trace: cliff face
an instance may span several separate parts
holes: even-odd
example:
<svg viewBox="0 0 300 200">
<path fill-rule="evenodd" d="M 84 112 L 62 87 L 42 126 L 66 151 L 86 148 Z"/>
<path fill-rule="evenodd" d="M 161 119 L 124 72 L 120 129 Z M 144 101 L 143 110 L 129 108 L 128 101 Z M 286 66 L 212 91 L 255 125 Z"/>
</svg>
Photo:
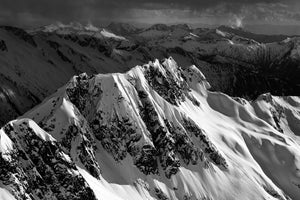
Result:
<svg viewBox="0 0 300 200">
<path fill-rule="evenodd" d="M 160 62 L 156 60 L 140 66 L 136 66 L 126 73 L 100 74 L 91 76 L 84 74 L 76 76 L 37 106 L 16 120 L 9 122 L 0 130 L 0 166 L 1 194 L 7 199 L 131 199 L 210 199 L 214 200 L 227 199 L 296 199 L 300 196 L 298 170 L 300 149 L 298 135 L 300 116 L 300 99 L 296 97 L 276 97 L 266 94 L 259 97 L 257 101 L 251 102 L 241 98 L 232 98 L 222 93 L 209 91 L 210 85 L 196 66 L 181 69 L 171 57 Z"/>
</svg>

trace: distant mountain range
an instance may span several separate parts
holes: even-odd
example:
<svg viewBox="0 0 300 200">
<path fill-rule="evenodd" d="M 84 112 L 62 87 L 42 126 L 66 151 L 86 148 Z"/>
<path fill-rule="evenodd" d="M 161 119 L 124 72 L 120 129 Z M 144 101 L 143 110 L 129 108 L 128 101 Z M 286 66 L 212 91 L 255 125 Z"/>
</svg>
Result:
<svg viewBox="0 0 300 200">
<path fill-rule="evenodd" d="M 193 29 L 186 24 L 170 25 L 158 24 L 145 28 L 137 28 L 132 25 L 124 23 L 113 23 L 103 28 L 77 23 L 64 24 L 58 23 L 29 30 L 23 30 L 19 28 L 6 26 L 0 27 L 0 98 L 0 125 L 20 115 L 40 102 L 47 96 L 51 94 L 74 75 L 85 72 L 90 75 L 100 73 L 125 72 L 135 66 L 140 65 L 156 58 L 162 59 L 171 55 L 182 68 L 192 65 L 197 66 L 206 76 L 212 86 L 212 90 L 221 91 L 233 96 L 238 96 L 253 100 L 262 93 L 270 92 L 276 95 L 299 95 L 299 39 L 280 35 L 276 36 L 254 34 L 244 30 L 221 26 L 217 28 L 201 28 Z"/>
<path fill-rule="evenodd" d="M 280 25 L 262 24 L 258 24 L 254 25 L 245 25 L 245 29 L 250 31 L 254 33 L 270 35 L 278 35 L 282 34 L 289 35 L 300 35 L 300 28 L 299 24 L 291 25 L 286 24 Z"/>
</svg>

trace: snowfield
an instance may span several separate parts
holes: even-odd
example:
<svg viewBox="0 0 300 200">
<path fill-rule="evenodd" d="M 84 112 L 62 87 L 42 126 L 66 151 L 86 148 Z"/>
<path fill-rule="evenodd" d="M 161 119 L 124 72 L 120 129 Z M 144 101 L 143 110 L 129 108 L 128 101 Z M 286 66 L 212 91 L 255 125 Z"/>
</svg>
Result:
<svg viewBox="0 0 300 200">
<path fill-rule="evenodd" d="M 90 76 L 84 73 L 73 77 L 69 82 L 24 115 L 6 124 L 0 131 L 0 188 L 0 200 L 23 199 L 78 199 L 123 200 L 158 199 L 169 200 L 296 200 L 300 198 L 300 145 L 299 141 L 300 97 L 280 97 L 264 94 L 254 101 L 250 102 L 242 98 L 231 97 L 223 93 L 209 91 L 210 85 L 205 77 L 195 65 L 182 70 L 171 57 L 160 62 L 155 60 L 141 66 L 137 66 L 125 73 L 100 74 Z"/>
</svg>

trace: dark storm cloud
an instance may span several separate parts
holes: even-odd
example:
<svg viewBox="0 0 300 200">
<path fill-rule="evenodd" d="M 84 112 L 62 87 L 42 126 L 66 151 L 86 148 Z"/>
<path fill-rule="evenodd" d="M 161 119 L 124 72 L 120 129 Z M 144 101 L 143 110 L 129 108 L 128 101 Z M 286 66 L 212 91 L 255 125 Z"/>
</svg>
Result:
<svg viewBox="0 0 300 200">
<path fill-rule="evenodd" d="M 277 9 L 275 7 L 272 14 L 272 5 L 285 5 L 290 6 L 295 4 L 298 0 L 0 0 L 0 23 L 4 23 L 20 25 L 23 24 L 44 24 L 59 21 L 65 22 L 74 21 L 89 22 L 87 21 L 98 22 L 105 22 L 113 20 L 131 19 L 138 18 L 141 14 L 146 20 L 147 16 L 145 13 L 149 13 L 150 17 L 153 15 L 152 11 L 158 11 L 158 15 L 160 13 L 162 18 L 170 14 L 172 18 L 177 14 L 171 11 L 173 10 L 177 10 L 180 16 L 180 11 L 184 10 L 189 12 L 184 12 L 186 18 L 197 17 L 204 13 L 219 16 L 230 14 L 244 15 L 249 7 L 249 12 L 256 12 L 252 14 L 257 17 L 264 14 L 264 12 L 256 11 L 257 5 L 265 5 L 268 15 L 276 15 Z M 282 15 L 283 11 L 287 12 L 283 15 L 298 20 L 300 14 L 290 11 L 285 6 L 282 10 L 278 9 Z"/>
</svg>

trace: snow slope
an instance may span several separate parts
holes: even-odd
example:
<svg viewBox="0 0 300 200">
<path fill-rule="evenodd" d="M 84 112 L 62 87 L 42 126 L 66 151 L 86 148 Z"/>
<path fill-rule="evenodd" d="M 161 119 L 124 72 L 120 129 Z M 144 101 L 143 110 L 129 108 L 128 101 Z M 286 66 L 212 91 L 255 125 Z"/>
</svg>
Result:
<svg viewBox="0 0 300 200">
<path fill-rule="evenodd" d="M 103 29 L 93 26 L 92 24 L 88 24 L 85 26 L 77 22 L 72 22 L 69 24 L 63 24 L 59 22 L 55 24 L 52 24 L 28 31 L 29 33 L 36 34 L 39 32 L 51 33 L 55 33 L 65 35 L 72 34 L 85 35 L 89 35 L 101 38 L 111 38 L 117 40 L 126 40 L 126 38 L 114 34 L 102 28 Z"/>
<path fill-rule="evenodd" d="M 298 140 L 300 97 L 274 97 L 267 94 L 252 103 L 240 98 L 232 98 L 224 93 L 207 91 L 211 87 L 205 77 L 195 65 L 182 70 L 171 57 L 160 62 L 157 60 L 141 66 L 137 66 L 125 73 L 100 74 L 91 76 L 84 74 L 76 76 L 37 106 L 17 119 L 6 124 L 0 131 L 1 156 L 0 165 L 10 167 L 0 168 L 1 194 L 19 199 L 25 196 L 29 199 L 82 199 L 82 194 L 85 198 L 96 199 L 138 200 L 143 199 L 190 199 L 231 200 L 290 199 L 297 200 L 300 196 L 299 158 L 300 148 Z M 50 178 L 42 171 L 45 167 L 55 178 Z M 31 177 L 39 178 L 40 184 L 36 186 Z M 284 114 L 280 114 L 279 105 L 284 110 Z M 47 155 L 45 149 L 52 150 Z M 279 115 L 286 117 L 271 117 Z"/>
<path fill-rule="evenodd" d="M 0 126 L 23 114 L 68 81 L 73 76 L 84 72 L 88 74 L 123 72 L 156 58 L 160 59 L 171 56 L 184 68 L 195 65 L 205 74 L 211 85 L 213 90 L 220 91 L 233 96 L 239 96 L 254 99 L 261 94 L 267 92 L 278 95 L 299 95 L 299 69 L 299 38 L 292 38 L 279 42 L 265 44 L 218 29 L 192 29 L 185 24 L 169 26 L 160 24 L 143 29 L 138 29 L 127 24 L 114 23 L 105 28 L 96 27 L 91 24 L 85 25 L 77 23 L 64 24 L 59 23 L 25 31 L 19 28 L 4 26 L 0 27 Z M 119 34 L 124 32 L 124 36 Z"/>
<path fill-rule="evenodd" d="M 131 43 L 126 40 L 115 40 L 115 35 L 104 30 L 95 32 L 91 35 L 85 34 L 59 34 L 52 32 L 41 32 L 30 35 L 21 29 L 12 27 L 0 27 L 0 44 L 1 48 L 0 53 L 0 124 L 2 125 L 8 121 L 22 114 L 39 103 L 47 96 L 51 94 L 58 88 L 67 82 L 73 76 L 85 72 L 89 74 L 119 72 L 125 72 L 133 66 L 142 62 L 147 57 L 137 48 L 130 49 Z M 119 44 L 122 49 L 115 49 Z M 129 50 L 125 50 L 128 46 Z"/>
</svg>

